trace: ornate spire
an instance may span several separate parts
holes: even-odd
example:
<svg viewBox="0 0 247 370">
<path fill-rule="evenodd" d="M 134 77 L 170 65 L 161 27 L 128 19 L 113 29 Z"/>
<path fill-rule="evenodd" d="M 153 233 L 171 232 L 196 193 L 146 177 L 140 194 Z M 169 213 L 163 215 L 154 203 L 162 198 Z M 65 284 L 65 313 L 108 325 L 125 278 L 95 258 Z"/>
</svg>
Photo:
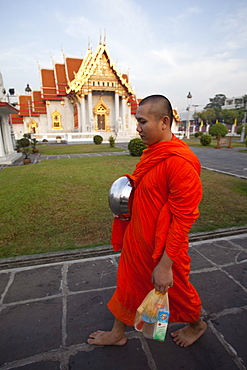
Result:
<svg viewBox="0 0 247 370">
<path fill-rule="evenodd" d="M 106 46 L 106 28 L 104 31 L 104 40 L 103 45 Z"/>
</svg>

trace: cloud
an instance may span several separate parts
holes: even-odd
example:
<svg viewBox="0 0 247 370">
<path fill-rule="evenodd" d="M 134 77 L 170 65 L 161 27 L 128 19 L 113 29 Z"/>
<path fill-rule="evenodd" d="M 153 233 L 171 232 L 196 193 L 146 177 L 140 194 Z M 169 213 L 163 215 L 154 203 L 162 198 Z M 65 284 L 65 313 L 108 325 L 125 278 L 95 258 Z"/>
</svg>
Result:
<svg viewBox="0 0 247 370">
<path fill-rule="evenodd" d="M 194 13 L 198 14 L 201 13 L 202 10 L 198 7 L 191 7 L 189 8 L 188 9 L 189 14 L 190 13 Z"/>
<path fill-rule="evenodd" d="M 220 49 L 224 48 L 230 52 L 233 52 L 239 49 L 245 49 L 245 54 L 246 56 L 247 36 L 247 25 L 246 21 L 247 15 L 247 7 L 246 3 L 240 3 L 240 5 L 235 8 L 233 7 L 231 13 L 226 13 L 226 10 L 222 10 L 222 12 L 217 15 L 214 24 L 214 29 L 217 34 L 222 34 Z"/>
</svg>

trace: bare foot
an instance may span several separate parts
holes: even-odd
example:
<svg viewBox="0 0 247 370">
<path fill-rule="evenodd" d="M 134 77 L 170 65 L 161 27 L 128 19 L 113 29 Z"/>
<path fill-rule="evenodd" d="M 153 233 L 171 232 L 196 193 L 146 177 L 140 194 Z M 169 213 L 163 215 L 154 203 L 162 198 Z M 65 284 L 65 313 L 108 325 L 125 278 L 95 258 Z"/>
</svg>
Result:
<svg viewBox="0 0 247 370">
<path fill-rule="evenodd" d="M 90 334 L 89 337 L 89 338 L 93 338 L 87 340 L 88 344 L 97 345 L 119 345 L 121 346 L 126 344 L 127 342 L 127 338 L 124 334 L 123 336 L 118 336 L 114 334 L 110 331 L 111 332 L 101 331 L 99 330 L 95 332 Z"/>
<path fill-rule="evenodd" d="M 174 342 L 182 347 L 187 347 L 194 343 L 195 341 L 199 339 L 206 330 L 207 328 L 207 323 L 200 319 L 197 322 L 191 323 L 184 327 L 170 334 L 173 338 Z"/>
</svg>

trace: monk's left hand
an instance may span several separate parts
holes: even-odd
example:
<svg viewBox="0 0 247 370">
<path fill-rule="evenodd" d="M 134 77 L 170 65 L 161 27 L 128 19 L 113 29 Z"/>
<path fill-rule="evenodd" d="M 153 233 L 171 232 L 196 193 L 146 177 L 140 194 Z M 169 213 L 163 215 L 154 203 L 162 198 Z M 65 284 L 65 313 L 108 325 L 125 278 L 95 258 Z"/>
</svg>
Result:
<svg viewBox="0 0 247 370">
<path fill-rule="evenodd" d="M 160 264 L 158 264 L 155 268 L 152 275 L 152 281 L 155 287 L 155 290 L 161 292 L 159 293 L 164 293 L 168 291 L 169 287 L 172 287 L 173 285 L 173 277 L 172 268 L 168 268 L 166 269 Z"/>
</svg>

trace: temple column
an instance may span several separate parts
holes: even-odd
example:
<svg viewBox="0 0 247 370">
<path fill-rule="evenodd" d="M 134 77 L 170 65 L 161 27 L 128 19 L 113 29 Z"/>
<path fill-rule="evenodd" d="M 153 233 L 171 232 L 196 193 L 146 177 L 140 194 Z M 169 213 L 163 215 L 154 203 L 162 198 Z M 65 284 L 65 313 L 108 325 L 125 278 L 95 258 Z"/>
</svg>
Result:
<svg viewBox="0 0 247 370">
<path fill-rule="evenodd" d="M 81 101 L 81 132 L 85 132 L 86 130 L 86 117 L 85 102 L 85 97 L 83 94 Z"/>
<path fill-rule="evenodd" d="M 3 117 L 2 122 L 2 131 L 4 147 L 3 149 L 5 150 L 6 154 L 10 154 L 10 153 L 14 152 L 13 144 L 11 139 L 11 135 L 10 126 L 8 122 L 8 118 L 7 117 Z"/>
<path fill-rule="evenodd" d="M 126 132 L 126 100 L 124 96 L 122 99 L 122 118 L 123 132 Z"/>
<path fill-rule="evenodd" d="M 3 132 L 2 125 L 3 127 L 3 118 L 0 117 L 0 157 L 5 156 L 6 152 L 5 154 L 5 151 L 2 134 Z"/>
<path fill-rule="evenodd" d="M 115 133 L 117 134 L 119 130 L 119 103 L 119 96 L 118 91 L 115 91 Z"/>
<path fill-rule="evenodd" d="M 130 131 L 131 135 L 133 131 L 134 131 L 132 127 L 131 116 L 131 105 L 129 102 L 127 106 L 128 118 L 128 127 Z"/>
<path fill-rule="evenodd" d="M 94 130 L 94 122 L 92 108 L 92 94 L 91 90 L 88 94 L 88 112 L 89 118 L 90 132 L 93 132 Z"/>
</svg>

